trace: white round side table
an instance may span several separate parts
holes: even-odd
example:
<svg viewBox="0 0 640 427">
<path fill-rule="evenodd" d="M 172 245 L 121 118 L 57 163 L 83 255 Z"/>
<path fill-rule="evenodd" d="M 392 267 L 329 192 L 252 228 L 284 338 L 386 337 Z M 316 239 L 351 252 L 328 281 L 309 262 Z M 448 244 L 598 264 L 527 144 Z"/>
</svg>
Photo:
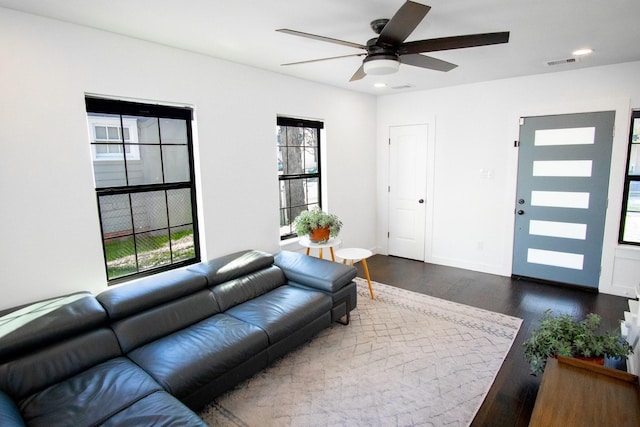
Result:
<svg viewBox="0 0 640 427">
<path fill-rule="evenodd" d="M 337 246 L 341 244 L 341 239 L 337 238 L 330 238 L 327 242 L 321 243 L 314 243 L 309 240 L 308 236 L 304 236 L 299 239 L 298 243 L 302 246 L 306 248 L 306 255 L 309 255 L 311 249 L 319 249 L 319 258 L 323 260 L 323 249 L 329 247 L 332 261 L 335 261 L 334 246 Z"/>
<path fill-rule="evenodd" d="M 338 258 L 343 258 L 343 264 L 346 264 L 348 260 L 350 265 L 353 266 L 356 261 L 361 261 L 363 266 L 366 278 L 368 283 L 371 299 L 374 299 L 374 293 L 372 287 L 367 264 L 366 259 L 374 254 L 369 250 L 360 248 L 342 248 L 337 250 L 335 254 Z"/>
</svg>

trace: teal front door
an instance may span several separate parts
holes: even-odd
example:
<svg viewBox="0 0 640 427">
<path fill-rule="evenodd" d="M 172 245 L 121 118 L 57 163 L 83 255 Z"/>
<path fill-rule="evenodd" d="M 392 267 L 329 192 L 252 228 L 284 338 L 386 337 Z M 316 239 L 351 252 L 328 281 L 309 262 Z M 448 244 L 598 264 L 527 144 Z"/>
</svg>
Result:
<svg viewBox="0 0 640 427">
<path fill-rule="evenodd" d="M 512 274 L 516 276 L 597 289 L 600 275 L 605 218 L 607 207 L 609 176 L 615 111 L 550 116 L 528 117 L 521 119 L 517 187 L 515 206 L 515 227 Z"/>
</svg>

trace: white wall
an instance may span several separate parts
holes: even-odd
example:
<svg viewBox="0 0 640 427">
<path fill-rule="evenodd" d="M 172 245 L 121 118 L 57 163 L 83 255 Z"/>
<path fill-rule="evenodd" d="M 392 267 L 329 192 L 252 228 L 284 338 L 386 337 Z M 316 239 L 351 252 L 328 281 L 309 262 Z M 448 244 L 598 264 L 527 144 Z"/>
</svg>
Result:
<svg viewBox="0 0 640 427">
<path fill-rule="evenodd" d="M 326 160 L 322 169 L 327 178 L 327 206 L 344 221 L 342 237 L 346 245 L 375 247 L 375 169 L 376 98 L 312 83 L 126 37 L 20 13 L 0 8 L 0 141 L 2 149 L 0 159 L 0 309 L 77 290 L 102 291 L 106 283 L 88 140 L 84 99 L 85 93 L 192 106 L 195 110 L 196 162 L 203 255 L 210 258 L 237 250 L 253 248 L 274 252 L 280 249 L 278 230 L 278 188 L 276 168 L 275 121 L 278 114 L 324 120 L 327 137 Z"/>
<path fill-rule="evenodd" d="M 616 110 L 616 126 L 610 183 L 609 206 L 606 222 L 602 275 L 599 288 L 601 292 L 625 295 L 640 281 L 640 262 L 631 260 L 628 252 L 637 252 L 638 248 L 624 248 L 624 260 L 615 257 L 622 250 L 616 245 L 624 176 L 631 107 L 640 108 L 640 62 L 619 65 L 509 79 L 462 86 L 381 97 L 378 102 L 378 251 L 386 254 L 387 207 L 388 149 L 386 141 L 389 125 L 428 123 L 431 130 L 429 143 L 429 181 L 426 261 L 441 264 L 508 276 L 511 272 L 517 161 L 517 150 L 512 146 L 519 133 L 519 117 L 593 111 Z M 493 178 L 489 178 L 480 171 L 492 171 Z"/>
</svg>

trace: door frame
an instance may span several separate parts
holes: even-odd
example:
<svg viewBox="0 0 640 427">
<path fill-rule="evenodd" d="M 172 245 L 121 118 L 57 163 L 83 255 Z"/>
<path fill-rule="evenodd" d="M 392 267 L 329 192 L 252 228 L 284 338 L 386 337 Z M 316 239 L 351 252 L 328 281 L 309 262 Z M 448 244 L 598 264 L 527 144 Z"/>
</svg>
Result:
<svg viewBox="0 0 640 427">
<path fill-rule="evenodd" d="M 620 220 L 624 180 L 626 169 L 628 142 L 628 133 L 632 108 L 630 98 L 624 97 L 598 99 L 540 107 L 533 107 L 513 115 L 511 121 L 513 127 L 512 132 L 515 141 L 519 139 L 520 118 L 525 117 L 587 113 L 595 111 L 615 111 L 614 131 L 608 193 L 608 207 L 606 212 L 601 264 L 602 268 L 598 288 L 598 291 L 623 296 L 627 293 L 623 288 L 617 288 L 613 282 L 614 268 L 617 249 L 622 246 L 618 244 L 618 231 Z M 511 196 L 512 204 L 510 208 L 515 209 L 517 186 L 518 149 L 513 148 L 511 158 L 511 170 L 508 175 L 510 180 L 509 184 L 512 189 Z M 511 244 L 508 250 L 508 265 L 511 273 L 513 262 L 513 249 L 515 234 L 515 215 L 509 215 L 510 223 L 505 225 L 509 227 L 511 235 Z"/>
</svg>

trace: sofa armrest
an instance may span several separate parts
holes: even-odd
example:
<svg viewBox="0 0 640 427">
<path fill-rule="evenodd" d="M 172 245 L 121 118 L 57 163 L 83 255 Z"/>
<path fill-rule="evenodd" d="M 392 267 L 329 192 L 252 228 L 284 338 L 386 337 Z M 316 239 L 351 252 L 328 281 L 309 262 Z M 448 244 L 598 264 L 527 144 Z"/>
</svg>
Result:
<svg viewBox="0 0 640 427">
<path fill-rule="evenodd" d="M 294 252 L 286 251 L 282 251 L 275 255 L 274 260 L 274 264 L 280 268 L 284 273 L 286 278 L 290 281 L 328 292 L 337 292 L 352 281 L 357 276 L 357 268 L 326 260 L 321 259 Z"/>
<path fill-rule="evenodd" d="M 18 408 L 13 400 L 9 395 L 0 390 L 0 425 L 10 427 L 24 427 L 25 424 L 20 413 Z"/>
</svg>

